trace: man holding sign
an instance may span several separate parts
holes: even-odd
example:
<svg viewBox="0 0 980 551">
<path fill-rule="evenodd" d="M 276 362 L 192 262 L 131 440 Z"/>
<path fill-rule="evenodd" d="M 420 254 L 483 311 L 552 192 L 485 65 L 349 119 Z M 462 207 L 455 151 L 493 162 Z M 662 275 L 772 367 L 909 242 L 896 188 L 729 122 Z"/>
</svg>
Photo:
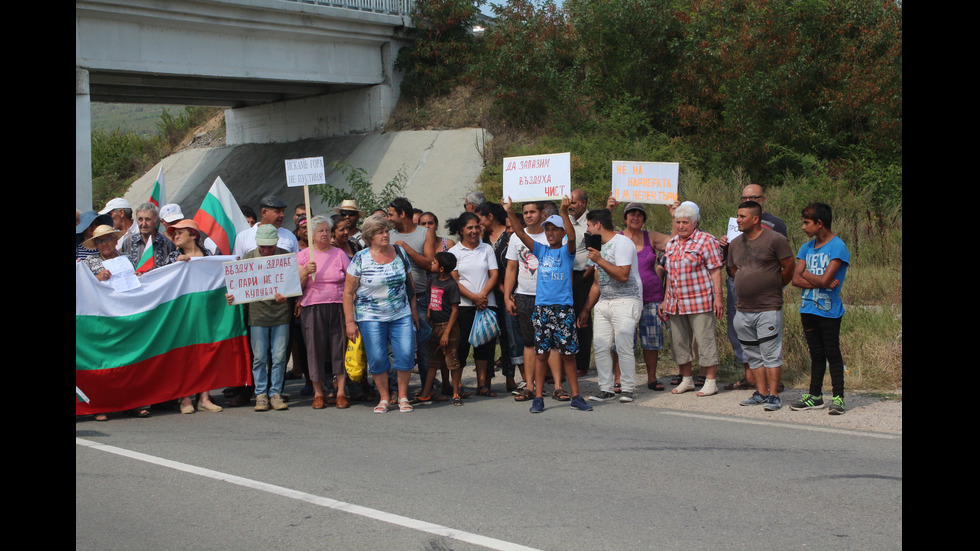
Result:
<svg viewBox="0 0 980 551">
<path fill-rule="evenodd" d="M 289 333 L 292 310 L 286 297 L 277 292 L 272 299 L 249 303 L 247 324 L 249 325 L 252 354 L 252 371 L 256 396 L 255 411 L 268 411 L 271 407 L 276 410 L 284 410 L 288 408 L 281 395 L 285 376 L 285 368 L 288 356 Z M 279 238 L 277 227 L 271 223 L 258 226 L 254 236 L 256 248 L 246 253 L 243 259 L 288 254 L 288 251 L 278 246 Z M 229 305 L 233 304 L 234 298 L 233 294 L 226 294 L 226 299 Z M 271 352 L 272 366 L 267 364 Z"/>
</svg>

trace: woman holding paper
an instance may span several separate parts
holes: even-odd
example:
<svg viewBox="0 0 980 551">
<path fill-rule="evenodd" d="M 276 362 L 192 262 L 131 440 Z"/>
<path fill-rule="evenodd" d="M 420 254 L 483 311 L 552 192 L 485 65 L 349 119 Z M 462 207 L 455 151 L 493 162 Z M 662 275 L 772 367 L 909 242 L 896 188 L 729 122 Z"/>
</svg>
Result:
<svg viewBox="0 0 980 551">
<path fill-rule="evenodd" d="M 122 230 L 115 230 L 111 225 L 100 225 L 94 231 L 91 237 L 85 240 L 81 245 L 87 249 L 97 250 L 97 254 L 90 255 L 84 260 L 95 277 L 101 282 L 108 281 L 112 275 L 110 271 L 104 267 L 103 262 L 119 257 L 129 258 L 120 254 L 116 247 L 119 238 L 126 232 Z M 126 412 L 138 417 L 146 417 L 150 416 L 149 406 L 142 406 Z M 107 413 L 101 413 L 94 416 L 95 421 L 108 421 Z"/>
<path fill-rule="evenodd" d="M 176 261 L 188 261 L 192 258 L 211 256 L 211 252 L 204 246 L 204 236 L 195 220 L 183 219 L 167 227 L 167 236 L 174 242 L 176 249 L 168 255 L 167 265 Z M 223 409 L 211 401 L 209 391 L 198 393 L 197 411 L 219 412 Z M 195 410 L 193 403 L 193 395 L 181 398 L 180 408 L 181 414 L 192 414 Z"/>
<path fill-rule="evenodd" d="M 331 245 L 332 225 L 329 218 L 319 215 L 312 218 L 307 226 L 312 229 L 310 246 L 297 254 L 301 285 L 304 291 L 299 303 L 301 307 L 301 325 L 306 346 L 310 380 L 314 391 L 313 409 L 322 409 L 327 406 L 324 384 L 327 379 L 326 366 L 330 365 L 330 373 L 337 382 L 336 407 L 340 409 L 350 407 L 346 394 L 346 374 L 344 358 L 346 349 L 343 295 L 346 273 L 350 260 L 344 251 Z"/>
</svg>

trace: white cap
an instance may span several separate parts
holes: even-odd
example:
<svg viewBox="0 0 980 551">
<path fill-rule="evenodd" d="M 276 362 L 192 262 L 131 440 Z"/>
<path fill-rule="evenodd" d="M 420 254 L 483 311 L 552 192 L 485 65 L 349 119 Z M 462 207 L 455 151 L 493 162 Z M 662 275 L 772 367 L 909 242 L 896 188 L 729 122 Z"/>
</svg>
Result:
<svg viewBox="0 0 980 551">
<path fill-rule="evenodd" d="M 168 223 L 172 223 L 179 220 L 184 219 L 184 216 L 179 205 L 171 203 L 172 204 L 167 204 L 160 208 L 159 213 L 160 219 Z"/>
<path fill-rule="evenodd" d="M 99 214 L 109 214 L 112 210 L 121 209 L 130 209 L 132 208 L 129 202 L 122 198 L 114 198 L 108 202 L 103 210 L 99 211 Z"/>
</svg>

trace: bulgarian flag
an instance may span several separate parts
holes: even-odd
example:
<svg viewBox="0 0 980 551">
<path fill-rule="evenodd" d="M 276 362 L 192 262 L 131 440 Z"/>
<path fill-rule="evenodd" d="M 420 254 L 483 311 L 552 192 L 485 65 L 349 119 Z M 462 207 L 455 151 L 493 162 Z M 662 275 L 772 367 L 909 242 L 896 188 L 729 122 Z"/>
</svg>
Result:
<svg viewBox="0 0 980 551">
<path fill-rule="evenodd" d="M 234 250 L 235 240 L 238 234 L 250 227 L 237 202 L 220 177 L 217 177 L 210 189 L 201 206 L 193 218 L 203 232 L 215 242 L 220 252 L 224 254 L 232 254 Z"/>
<path fill-rule="evenodd" d="M 149 202 L 159 207 L 166 204 L 165 191 L 164 174 L 162 164 L 149 199 Z"/>
<path fill-rule="evenodd" d="M 141 274 L 148 272 L 153 269 L 155 263 L 154 260 L 154 255 L 153 238 L 151 238 L 147 243 L 141 256 L 136 264 L 136 272 Z"/>
<path fill-rule="evenodd" d="M 140 276 L 140 288 L 121 292 L 97 281 L 84 262 L 76 264 L 76 415 L 92 414 L 126 410 L 228 386 L 251 385 L 250 358 L 242 307 L 227 305 L 224 295 L 226 291 L 222 262 L 233 259 L 213 256 L 173 263 Z M 83 389 L 87 400 L 80 398 L 79 389 Z"/>
</svg>

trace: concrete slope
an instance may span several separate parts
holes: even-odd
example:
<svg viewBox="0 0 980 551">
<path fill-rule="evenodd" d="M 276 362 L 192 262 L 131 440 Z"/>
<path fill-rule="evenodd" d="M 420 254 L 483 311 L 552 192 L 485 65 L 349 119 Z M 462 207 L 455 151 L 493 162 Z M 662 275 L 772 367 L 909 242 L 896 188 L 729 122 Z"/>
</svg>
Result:
<svg viewBox="0 0 980 551">
<path fill-rule="evenodd" d="M 342 174 L 329 168 L 333 161 L 345 161 L 366 171 L 377 192 L 400 171 L 405 174 L 404 194 L 418 208 L 434 212 L 442 222 L 461 213 L 464 195 L 476 188 L 476 181 L 482 168 L 482 139 L 490 136 L 480 129 L 470 129 L 393 132 L 305 140 L 281 144 L 251 144 L 204 149 L 189 149 L 166 158 L 132 185 L 125 197 L 135 206 L 148 199 L 159 170 L 163 167 L 168 201 L 180 204 L 185 215 L 193 218 L 215 178 L 220 176 L 240 204 L 248 205 L 257 211 L 259 200 L 268 193 L 276 194 L 288 204 L 286 226 L 291 228 L 291 206 L 303 203 L 303 189 L 286 187 L 284 159 L 322 156 L 328 166 L 327 183 L 346 190 L 347 185 Z M 311 189 L 311 208 L 314 215 L 333 211 Z M 442 228 L 438 234 L 445 236 L 447 232 Z"/>
</svg>

